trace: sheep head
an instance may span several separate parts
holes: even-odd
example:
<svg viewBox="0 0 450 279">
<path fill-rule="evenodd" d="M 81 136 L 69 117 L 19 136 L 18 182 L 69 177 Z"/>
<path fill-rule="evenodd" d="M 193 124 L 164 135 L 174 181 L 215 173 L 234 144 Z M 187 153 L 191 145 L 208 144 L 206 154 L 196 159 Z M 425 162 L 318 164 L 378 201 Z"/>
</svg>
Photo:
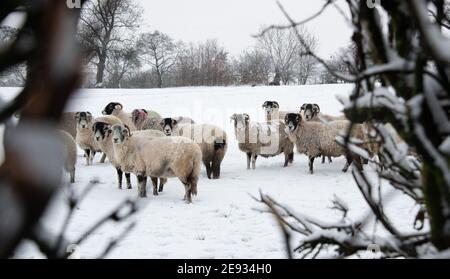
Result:
<svg viewBox="0 0 450 279">
<path fill-rule="evenodd" d="M 103 122 L 95 122 L 92 127 L 92 129 L 94 132 L 94 139 L 98 142 L 103 141 L 106 139 L 107 139 L 111 132 L 111 125 L 107 123 Z"/>
<path fill-rule="evenodd" d="M 110 128 L 112 136 L 112 140 L 113 144 L 120 144 L 124 142 L 129 138 L 131 137 L 131 132 L 128 126 L 123 124 L 115 124 Z"/>
<path fill-rule="evenodd" d="M 102 112 L 103 115 L 115 115 L 120 111 L 123 109 L 123 105 L 117 102 L 110 102 L 104 109 Z"/>
<path fill-rule="evenodd" d="M 77 122 L 77 124 L 80 128 L 84 129 L 88 128 L 88 124 L 92 121 L 92 114 L 89 112 L 76 112 L 75 116 L 74 116 Z"/>
<path fill-rule="evenodd" d="M 286 128 L 286 132 L 292 132 L 296 130 L 303 120 L 302 121 L 302 117 L 300 113 L 288 113 L 285 117 Z"/>
<path fill-rule="evenodd" d="M 163 131 L 167 136 L 171 136 L 174 130 L 178 124 L 177 120 L 176 120 L 172 118 L 165 118 L 160 121 L 160 126 L 161 126 Z"/>
<path fill-rule="evenodd" d="M 274 101 L 266 101 L 262 106 L 265 110 L 267 115 L 271 115 L 279 110 L 279 106 L 278 102 Z"/>
<path fill-rule="evenodd" d="M 306 103 L 302 105 L 300 109 L 300 113 L 303 112 L 304 117 L 305 115 L 305 120 L 308 121 L 309 121 L 315 117 L 320 111 L 320 107 L 316 104 L 314 104 Z"/>
</svg>

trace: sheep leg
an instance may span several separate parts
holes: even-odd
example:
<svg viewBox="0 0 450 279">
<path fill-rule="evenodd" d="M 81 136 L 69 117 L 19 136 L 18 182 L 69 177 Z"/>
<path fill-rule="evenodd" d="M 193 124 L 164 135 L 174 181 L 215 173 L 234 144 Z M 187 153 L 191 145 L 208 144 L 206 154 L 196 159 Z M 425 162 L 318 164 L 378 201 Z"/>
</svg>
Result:
<svg viewBox="0 0 450 279">
<path fill-rule="evenodd" d="M 100 163 L 105 163 L 106 158 L 106 154 L 104 152 L 100 161 Z"/>
<path fill-rule="evenodd" d="M 342 168 L 342 172 L 346 173 L 348 170 L 348 169 L 353 161 L 353 157 L 351 155 L 347 155 L 346 158 L 346 163 L 343 169 Z"/>
<path fill-rule="evenodd" d="M 118 188 L 121 189 L 122 189 L 122 183 L 123 173 L 121 169 L 119 168 L 121 167 L 117 167 L 116 169 L 117 173 L 118 183 Z"/>
<path fill-rule="evenodd" d="M 328 162 L 331 163 L 332 163 L 332 157 L 330 156 L 328 156 Z"/>
<path fill-rule="evenodd" d="M 250 163 L 252 155 L 252 153 L 248 153 L 246 154 L 247 156 L 247 168 L 249 171 L 250 167 Z"/>
<path fill-rule="evenodd" d="M 86 165 L 89 166 L 90 164 L 90 149 L 86 149 L 84 150 L 86 161 Z"/>
<path fill-rule="evenodd" d="M 148 176 L 142 175 L 137 175 L 138 185 L 138 191 L 139 197 L 143 198 L 147 197 L 146 191 L 147 177 Z"/>
<path fill-rule="evenodd" d="M 158 185 L 158 178 L 156 177 L 151 177 L 151 179 L 153 187 L 153 195 L 156 196 L 158 195 L 157 187 Z"/>
<path fill-rule="evenodd" d="M 70 173 L 70 183 L 75 183 L 75 168 L 71 170 Z"/>
<path fill-rule="evenodd" d="M 158 190 L 159 192 L 163 192 L 163 190 L 164 186 L 167 181 L 167 178 L 160 178 L 159 188 Z"/>
<path fill-rule="evenodd" d="M 287 167 L 290 160 L 290 155 L 292 155 L 288 153 L 284 153 L 285 157 L 284 167 Z"/>
<path fill-rule="evenodd" d="M 294 152 L 291 152 L 289 155 L 289 163 L 291 163 L 292 164 L 294 160 Z"/>
<path fill-rule="evenodd" d="M 184 183 L 185 190 L 185 194 L 184 199 L 187 204 L 193 203 L 192 202 L 191 191 L 191 187 L 187 182 L 185 185 Z"/>
<path fill-rule="evenodd" d="M 203 161 L 204 165 L 205 165 L 208 179 L 211 179 L 212 170 L 210 162 L 206 161 Z"/>
<path fill-rule="evenodd" d="M 325 163 L 326 156 L 322 156 L 322 164 L 326 164 Z"/>
<path fill-rule="evenodd" d="M 213 179 L 219 179 L 220 177 L 221 167 L 221 163 L 219 162 L 213 161 L 212 165 Z"/>
<path fill-rule="evenodd" d="M 90 159 L 90 163 L 92 166 L 96 152 L 95 151 L 91 149 L 90 152 L 91 154 Z"/>
<path fill-rule="evenodd" d="M 314 173 L 313 168 L 314 161 L 315 157 L 311 156 L 309 156 L 309 170 L 312 175 Z"/>
<path fill-rule="evenodd" d="M 130 173 L 125 173 L 126 180 L 127 184 L 127 189 L 132 189 L 131 180 Z"/>
<path fill-rule="evenodd" d="M 252 154 L 252 169 L 255 169 L 256 167 L 256 160 L 258 156 L 257 154 Z"/>
</svg>

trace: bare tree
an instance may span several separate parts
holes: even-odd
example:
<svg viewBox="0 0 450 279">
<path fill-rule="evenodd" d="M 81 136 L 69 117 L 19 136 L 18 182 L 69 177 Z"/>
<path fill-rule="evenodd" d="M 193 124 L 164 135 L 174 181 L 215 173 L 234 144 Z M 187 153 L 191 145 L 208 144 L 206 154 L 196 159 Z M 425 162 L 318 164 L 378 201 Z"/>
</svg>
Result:
<svg viewBox="0 0 450 279">
<path fill-rule="evenodd" d="M 83 8 L 80 22 L 79 33 L 80 40 L 85 49 L 87 60 L 96 66 L 96 87 L 103 87 L 106 64 L 112 50 L 116 50 L 122 48 L 132 47 L 133 42 L 130 37 L 134 30 L 139 26 L 142 14 L 142 10 L 134 0 L 94 0 L 87 3 Z"/>
<path fill-rule="evenodd" d="M 270 58 L 266 55 L 260 51 L 256 49 L 252 49 L 243 52 L 239 58 L 239 60 L 235 62 L 235 66 L 238 77 L 238 84 L 266 84 L 269 82 L 269 78 L 271 70 Z"/>
<path fill-rule="evenodd" d="M 303 64 L 303 68 L 311 68 L 311 60 L 304 55 L 304 47 L 297 39 L 296 35 L 292 30 L 286 29 L 281 29 L 273 28 L 269 29 L 262 27 L 261 30 L 265 30 L 264 34 L 257 37 L 257 48 L 266 54 L 271 60 L 273 70 L 278 70 L 281 80 L 284 84 L 288 84 L 293 81 L 298 77 L 305 80 L 304 76 L 308 76 L 309 72 L 302 72 L 302 62 Z M 314 50 L 316 47 L 316 39 L 308 32 L 306 28 L 300 28 L 299 33 L 309 48 Z"/>
<path fill-rule="evenodd" d="M 108 74 L 107 81 L 106 87 L 118 88 L 122 87 L 122 81 L 136 71 L 141 65 L 136 48 L 122 48 L 120 49 L 114 49 L 110 51 L 110 57 L 108 60 L 106 70 Z"/>
<path fill-rule="evenodd" d="M 167 35 L 158 31 L 155 31 L 151 33 L 146 33 L 142 34 L 138 42 L 138 48 L 141 49 L 142 53 L 141 59 L 151 65 L 155 72 L 157 77 L 157 86 L 162 89 L 163 85 L 163 81 L 164 75 L 168 73 L 172 68 L 175 64 L 179 53 L 179 49 L 177 45 L 174 40 Z"/>
</svg>

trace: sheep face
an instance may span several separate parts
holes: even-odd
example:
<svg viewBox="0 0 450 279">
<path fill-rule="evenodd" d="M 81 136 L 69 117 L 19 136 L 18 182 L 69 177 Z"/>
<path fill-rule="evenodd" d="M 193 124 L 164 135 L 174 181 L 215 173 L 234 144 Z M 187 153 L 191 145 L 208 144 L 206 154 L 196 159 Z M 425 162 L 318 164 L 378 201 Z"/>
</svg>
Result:
<svg viewBox="0 0 450 279">
<path fill-rule="evenodd" d="M 78 127 L 84 129 L 88 128 L 88 124 L 92 121 L 92 114 L 89 112 L 78 112 L 75 114 L 75 118 L 77 122 Z"/>
<path fill-rule="evenodd" d="M 132 111 L 131 116 L 132 121 L 134 125 L 138 125 L 136 124 L 141 123 L 148 117 L 148 112 L 144 109 L 136 109 Z"/>
<path fill-rule="evenodd" d="M 300 124 L 302 120 L 302 118 L 301 114 L 292 113 L 288 113 L 285 117 L 286 128 L 286 132 L 288 133 L 290 132 L 294 132 Z"/>
<path fill-rule="evenodd" d="M 94 132 L 94 137 L 97 142 L 103 141 L 108 137 L 111 132 L 110 127 L 112 127 L 108 124 L 103 122 L 97 122 L 95 123 L 94 123 L 92 128 Z"/>
<path fill-rule="evenodd" d="M 231 116 L 231 121 L 235 122 L 234 123 L 234 126 L 235 128 L 238 132 L 243 130 L 248 126 L 250 119 L 249 115 L 247 114 L 235 114 Z"/>
<path fill-rule="evenodd" d="M 171 118 L 165 118 L 161 120 L 160 124 L 164 133 L 167 135 L 165 136 L 171 136 L 175 127 L 176 127 L 178 123 L 175 119 Z"/>
<path fill-rule="evenodd" d="M 306 103 L 308 104 L 303 104 L 301 108 L 300 109 L 300 114 L 302 111 L 306 121 L 309 121 L 315 117 L 320 111 L 320 107 L 316 104 L 312 104 Z"/>
<path fill-rule="evenodd" d="M 113 144 L 120 144 L 130 137 L 131 133 L 130 134 L 130 129 L 125 125 L 120 124 L 116 124 L 111 127 L 111 131 L 112 139 Z"/>
<path fill-rule="evenodd" d="M 278 102 L 274 101 L 266 101 L 262 106 L 265 111 L 267 115 L 271 115 L 279 110 L 279 106 Z"/>
<path fill-rule="evenodd" d="M 122 104 L 115 102 L 110 102 L 104 109 L 102 112 L 103 115 L 112 115 L 118 112 L 123 109 L 123 108 Z"/>
</svg>

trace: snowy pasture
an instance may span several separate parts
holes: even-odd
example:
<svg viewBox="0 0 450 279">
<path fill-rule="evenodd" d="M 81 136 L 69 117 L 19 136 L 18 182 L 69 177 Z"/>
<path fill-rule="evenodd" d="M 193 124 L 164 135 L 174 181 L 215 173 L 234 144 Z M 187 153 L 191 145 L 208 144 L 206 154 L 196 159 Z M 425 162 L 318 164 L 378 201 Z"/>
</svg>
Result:
<svg viewBox="0 0 450 279">
<path fill-rule="evenodd" d="M 308 174 L 307 158 L 296 153 L 293 165 L 283 169 L 284 155 L 268 159 L 258 158 L 255 170 L 246 170 L 246 155 L 238 150 L 230 120 L 231 114 L 245 112 L 250 114 L 252 120 L 264 120 L 264 115 L 261 106 L 265 100 L 278 100 L 282 110 L 297 111 L 304 102 L 319 104 L 324 113 L 338 115 L 342 108 L 335 95 L 348 95 L 352 87 L 348 85 L 320 85 L 315 86 L 265 87 L 212 87 L 140 90 L 83 90 L 74 95 L 66 111 L 89 111 L 97 117 L 108 102 L 115 101 L 123 103 L 126 112 L 136 108 L 144 108 L 158 111 L 163 116 L 190 116 L 198 123 L 212 123 L 224 128 L 228 132 L 229 148 L 222 165 L 221 180 L 208 180 L 203 166 L 198 188 L 199 195 L 193 199 L 193 204 L 185 204 L 182 200 L 184 188 L 177 178 L 170 179 L 160 196 L 154 196 L 148 191 L 149 197 L 142 200 L 142 208 L 132 219 L 137 221 L 137 225 L 108 257 L 115 258 L 284 258 L 286 254 L 280 230 L 272 215 L 255 210 L 264 208 L 250 197 L 259 195 L 259 191 L 269 194 L 278 201 L 300 212 L 331 222 L 340 216 L 329 207 L 335 194 L 347 203 L 351 209 L 349 213 L 352 218 L 363 216 L 368 210 L 350 173 L 340 172 L 345 162 L 344 158 L 335 158 L 332 164 L 321 164 L 321 160 L 315 160 L 315 175 Z M 94 166 L 86 166 L 80 149 L 77 166 L 76 183 L 72 186 L 78 191 L 84 188 L 92 178 L 98 178 L 100 182 L 78 208 L 68 230 L 68 239 L 75 238 L 127 197 L 137 196 L 136 178 L 132 178 L 134 188 L 130 190 L 117 190 L 115 169 L 107 163 L 99 164 L 100 155 L 96 155 Z M 91 236 L 89 240 L 80 247 L 79 254 L 84 258 L 95 258 L 113 236 L 120 234 L 127 223 L 116 225 L 110 224 L 103 227 Z M 416 209 L 412 201 L 401 195 L 394 195 L 390 201 L 387 214 L 406 231 L 410 230 L 413 221 L 412 216 Z M 51 231 L 58 232 L 67 209 L 64 203 L 66 194 L 62 192 L 53 202 L 48 211 L 45 224 Z M 19 249 L 16 258 L 39 258 L 40 254 L 33 245 L 26 244 Z M 5 99 L 11 98 L 18 90 L 3 88 L 0 93 Z"/>
</svg>

